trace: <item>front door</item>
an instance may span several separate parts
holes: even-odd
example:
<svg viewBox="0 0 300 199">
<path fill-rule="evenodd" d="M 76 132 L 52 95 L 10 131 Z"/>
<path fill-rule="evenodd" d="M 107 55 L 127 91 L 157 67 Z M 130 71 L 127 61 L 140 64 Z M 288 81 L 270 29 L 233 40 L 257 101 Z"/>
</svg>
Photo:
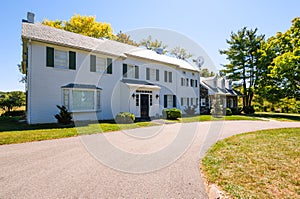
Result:
<svg viewBox="0 0 300 199">
<path fill-rule="evenodd" d="M 149 95 L 147 94 L 141 94 L 141 107 L 140 105 L 141 109 L 140 111 L 141 113 L 141 118 L 148 118 L 149 116 Z"/>
</svg>

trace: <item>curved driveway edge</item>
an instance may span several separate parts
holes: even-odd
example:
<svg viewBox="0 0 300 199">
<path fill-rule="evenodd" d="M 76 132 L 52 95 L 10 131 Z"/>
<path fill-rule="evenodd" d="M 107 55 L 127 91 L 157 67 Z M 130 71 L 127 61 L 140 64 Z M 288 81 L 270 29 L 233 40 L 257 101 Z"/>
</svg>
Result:
<svg viewBox="0 0 300 199">
<path fill-rule="evenodd" d="M 273 128 L 300 127 L 300 122 L 252 121 L 220 121 L 216 122 L 208 122 L 164 125 L 163 127 L 151 127 L 128 130 L 127 131 L 93 135 L 19 144 L 5 145 L 0 146 L 0 185 L 1 189 L 0 198 L 207 198 L 199 167 L 199 162 L 209 147 L 218 140 L 240 133 Z M 179 158 L 175 158 L 171 164 L 161 165 L 160 169 L 145 173 L 135 174 L 131 172 L 124 172 L 117 168 L 106 166 L 96 159 L 83 144 L 82 140 L 94 140 L 101 136 L 105 135 L 106 139 L 122 150 L 132 153 L 140 154 L 147 153 L 154 153 L 170 145 L 180 133 L 186 133 L 188 128 L 196 129 L 195 135 L 191 141 L 189 147 L 184 150 Z M 141 162 L 139 158 L 134 160 L 115 155 L 115 151 L 102 148 L 101 154 L 106 154 L 114 165 L 125 165 L 129 169 L 137 168 L 137 165 L 149 168 L 149 164 L 157 164 L 153 162 Z M 156 162 L 164 162 L 167 156 L 157 156 Z M 157 132 L 149 137 L 147 132 Z M 170 149 L 168 156 L 173 154 Z M 177 129 L 185 129 L 181 131 Z"/>
</svg>

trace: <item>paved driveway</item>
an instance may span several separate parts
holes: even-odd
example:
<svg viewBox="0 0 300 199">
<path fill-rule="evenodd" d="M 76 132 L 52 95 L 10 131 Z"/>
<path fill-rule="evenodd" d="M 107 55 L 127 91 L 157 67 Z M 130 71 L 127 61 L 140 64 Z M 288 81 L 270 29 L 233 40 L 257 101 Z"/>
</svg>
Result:
<svg viewBox="0 0 300 199">
<path fill-rule="evenodd" d="M 20 144 L 6 145 L 0 146 L 0 198 L 207 198 L 199 170 L 199 163 L 205 152 L 210 146 L 218 140 L 235 134 L 262 129 L 289 127 L 300 127 L 300 123 L 267 121 L 230 121 L 222 122 L 207 122 L 183 124 L 174 124 L 102 134 Z"/>
</svg>

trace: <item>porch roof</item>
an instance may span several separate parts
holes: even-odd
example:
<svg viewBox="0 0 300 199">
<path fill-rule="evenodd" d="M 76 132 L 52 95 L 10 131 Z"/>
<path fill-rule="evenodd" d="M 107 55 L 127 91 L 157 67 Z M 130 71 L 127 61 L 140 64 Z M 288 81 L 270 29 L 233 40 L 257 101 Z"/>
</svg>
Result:
<svg viewBox="0 0 300 199">
<path fill-rule="evenodd" d="M 158 86 L 153 84 L 146 81 L 139 80 L 127 79 L 122 79 L 121 82 L 125 84 L 131 88 L 138 89 L 146 89 L 155 90 L 159 90 L 162 88 Z"/>
<path fill-rule="evenodd" d="M 71 88 L 86 89 L 91 89 L 102 90 L 102 88 L 100 88 L 94 85 L 84 84 L 80 84 L 70 83 L 66 85 L 61 87 L 62 88 Z"/>
</svg>

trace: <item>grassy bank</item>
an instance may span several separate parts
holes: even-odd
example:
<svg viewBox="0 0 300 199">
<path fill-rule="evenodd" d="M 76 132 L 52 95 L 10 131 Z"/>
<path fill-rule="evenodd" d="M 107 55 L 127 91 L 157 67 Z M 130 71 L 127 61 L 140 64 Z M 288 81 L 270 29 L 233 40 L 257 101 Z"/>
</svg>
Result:
<svg viewBox="0 0 300 199">
<path fill-rule="evenodd" d="M 300 198 L 300 191 L 299 187 L 300 183 L 300 128 L 267 130 L 243 134 L 234 136 L 218 142 L 208 151 L 202 162 L 202 169 L 210 183 L 215 183 L 220 187 L 232 198 Z"/>
</svg>

